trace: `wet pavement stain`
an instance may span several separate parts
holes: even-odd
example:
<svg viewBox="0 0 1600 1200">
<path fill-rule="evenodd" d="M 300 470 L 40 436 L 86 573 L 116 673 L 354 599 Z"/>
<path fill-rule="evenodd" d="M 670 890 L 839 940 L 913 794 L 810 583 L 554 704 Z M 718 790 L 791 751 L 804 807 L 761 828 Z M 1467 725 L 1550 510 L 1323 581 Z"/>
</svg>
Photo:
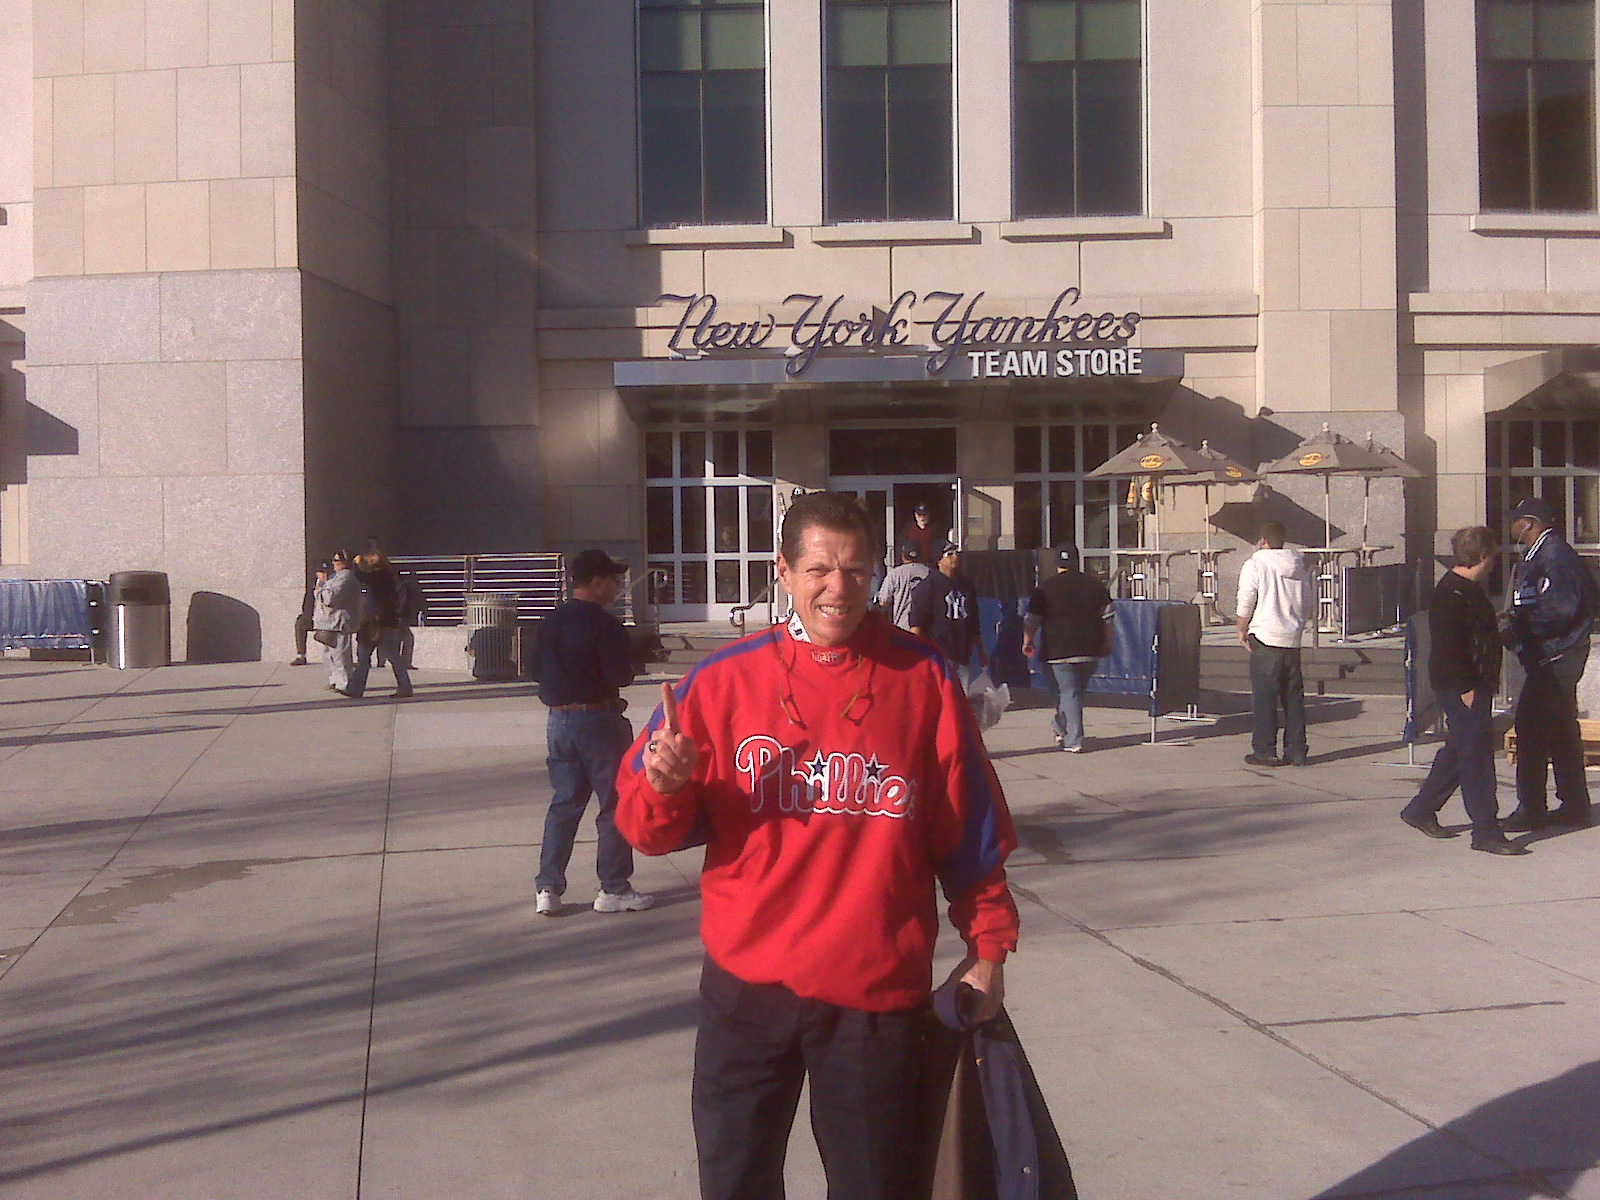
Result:
<svg viewBox="0 0 1600 1200">
<path fill-rule="evenodd" d="M 63 910 L 54 923 L 59 926 L 80 926 L 116 923 L 120 916 L 151 904 L 167 903 L 182 895 L 218 883 L 245 879 L 258 866 L 280 864 L 290 859 L 261 859 L 220 861 L 177 867 L 160 867 L 132 877 L 97 893 L 77 897 Z"/>
</svg>

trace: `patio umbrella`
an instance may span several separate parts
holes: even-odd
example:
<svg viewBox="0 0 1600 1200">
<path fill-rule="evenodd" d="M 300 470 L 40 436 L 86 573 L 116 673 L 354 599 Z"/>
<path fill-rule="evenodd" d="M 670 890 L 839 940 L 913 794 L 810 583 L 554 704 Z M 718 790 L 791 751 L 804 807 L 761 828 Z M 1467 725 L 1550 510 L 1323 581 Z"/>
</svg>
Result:
<svg viewBox="0 0 1600 1200">
<path fill-rule="evenodd" d="M 1324 423 L 1320 432 L 1306 439 L 1290 454 L 1259 469 L 1264 474 L 1320 475 L 1324 482 L 1325 547 L 1331 542 L 1331 476 L 1336 475 L 1371 475 L 1387 469 L 1387 464 L 1374 452 L 1330 430 L 1329 424 Z"/>
<path fill-rule="evenodd" d="M 1128 447 L 1087 473 L 1086 478 L 1102 478 L 1132 476 L 1149 476 L 1155 489 L 1156 502 L 1152 552 L 1160 551 L 1159 490 L 1164 476 L 1204 472 L 1214 465 L 1213 460 L 1181 441 L 1160 432 L 1158 424 L 1152 423 L 1150 430 Z"/>
<path fill-rule="evenodd" d="M 1362 546 L 1366 547 L 1369 525 L 1370 483 L 1374 478 L 1418 479 L 1424 477 L 1424 473 L 1410 464 L 1395 452 L 1375 440 L 1370 429 L 1366 434 L 1364 448 L 1378 457 L 1385 464 L 1381 469 L 1362 473 L 1364 490 L 1363 503 L 1363 521 Z"/>
<path fill-rule="evenodd" d="M 1210 487 L 1216 485 L 1257 482 L 1260 477 L 1254 472 L 1210 447 L 1208 440 L 1203 440 L 1199 449 L 1195 453 L 1209 464 L 1206 468 L 1181 474 L 1167 480 L 1168 486 L 1202 486 L 1204 490 L 1204 505 L 1206 510 L 1205 531 L 1205 549 L 1208 553 L 1212 550 L 1209 495 Z"/>
</svg>

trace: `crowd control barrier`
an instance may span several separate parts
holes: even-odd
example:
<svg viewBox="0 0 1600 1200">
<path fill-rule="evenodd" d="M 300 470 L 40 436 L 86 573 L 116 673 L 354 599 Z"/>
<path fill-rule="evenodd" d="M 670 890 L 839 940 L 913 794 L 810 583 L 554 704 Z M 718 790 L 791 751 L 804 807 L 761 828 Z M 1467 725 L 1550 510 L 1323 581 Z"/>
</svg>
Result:
<svg viewBox="0 0 1600 1200">
<path fill-rule="evenodd" d="M 75 580 L 0 580 L 0 650 L 19 649 L 96 649 L 101 633 L 104 614 L 104 585 L 97 581 Z"/>
<path fill-rule="evenodd" d="M 1113 602 L 1114 620 L 1113 654 L 1103 659 L 1089 684 L 1089 692 L 1147 697 L 1152 743 L 1156 741 L 1158 717 L 1199 703 L 1201 612 L 1191 603 L 1156 600 L 1117 600 Z"/>
<path fill-rule="evenodd" d="M 1400 738 L 1407 749 L 1408 761 L 1402 766 L 1416 766 L 1415 746 L 1424 736 L 1436 729 L 1442 719 L 1442 712 L 1429 677 L 1429 662 L 1431 651 L 1431 627 L 1429 611 L 1423 611 L 1412 616 L 1406 623 L 1405 664 L 1406 721 Z"/>
</svg>

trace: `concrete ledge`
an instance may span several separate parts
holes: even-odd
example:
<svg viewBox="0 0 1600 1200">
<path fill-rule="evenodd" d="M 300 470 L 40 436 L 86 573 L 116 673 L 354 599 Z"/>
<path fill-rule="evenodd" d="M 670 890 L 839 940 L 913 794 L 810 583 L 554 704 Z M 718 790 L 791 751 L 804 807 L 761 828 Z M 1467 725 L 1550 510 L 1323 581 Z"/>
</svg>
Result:
<svg viewBox="0 0 1600 1200">
<path fill-rule="evenodd" d="M 980 240 L 977 226 L 963 222 L 933 221 L 887 221 L 849 223 L 811 228 L 812 242 L 819 245 L 949 244 L 975 243 Z"/>
<path fill-rule="evenodd" d="M 1572 237 L 1600 237 L 1600 213 L 1481 213 L 1469 217 L 1469 226 L 1473 232 L 1488 236 Z"/>
<path fill-rule="evenodd" d="M 788 228 L 760 225 L 707 225 L 653 228 L 628 231 L 623 236 L 626 245 L 690 248 L 742 248 L 785 247 L 793 244 L 792 234 Z"/>
<path fill-rule="evenodd" d="M 1059 241 L 1101 239 L 1159 238 L 1171 236 L 1171 225 L 1163 219 L 1131 216 L 1103 216 L 1093 217 L 1038 218 L 1000 223 L 999 236 L 1006 241 Z"/>
<path fill-rule="evenodd" d="M 466 649 L 469 630 L 463 626 L 423 626 L 415 629 L 416 638 L 412 664 L 415 669 L 456 671 L 471 674 L 473 663 Z"/>
</svg>

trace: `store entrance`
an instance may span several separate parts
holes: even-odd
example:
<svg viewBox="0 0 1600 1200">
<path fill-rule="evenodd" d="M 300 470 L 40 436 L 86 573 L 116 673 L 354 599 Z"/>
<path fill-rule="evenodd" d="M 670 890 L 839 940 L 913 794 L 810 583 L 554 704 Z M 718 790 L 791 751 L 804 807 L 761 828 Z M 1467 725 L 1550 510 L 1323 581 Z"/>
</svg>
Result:
<svg viewBox="0 0 1600 1200">
<path fill-rule="evenodd" d="M 857 496 L 873 520 L 875 532 L 884 548 L 884 565 L 889 568 L 900 562 L 900 551 L 908 531 L 915 523 L 915 509 L 920 504 L 927 504 L 934 543 L 949 536 L 958 523 L 957 502 L 957 480 L 953 477 L 925 476 L 835 476 L 830 481 L 831 490 Z"/>
</svg>

